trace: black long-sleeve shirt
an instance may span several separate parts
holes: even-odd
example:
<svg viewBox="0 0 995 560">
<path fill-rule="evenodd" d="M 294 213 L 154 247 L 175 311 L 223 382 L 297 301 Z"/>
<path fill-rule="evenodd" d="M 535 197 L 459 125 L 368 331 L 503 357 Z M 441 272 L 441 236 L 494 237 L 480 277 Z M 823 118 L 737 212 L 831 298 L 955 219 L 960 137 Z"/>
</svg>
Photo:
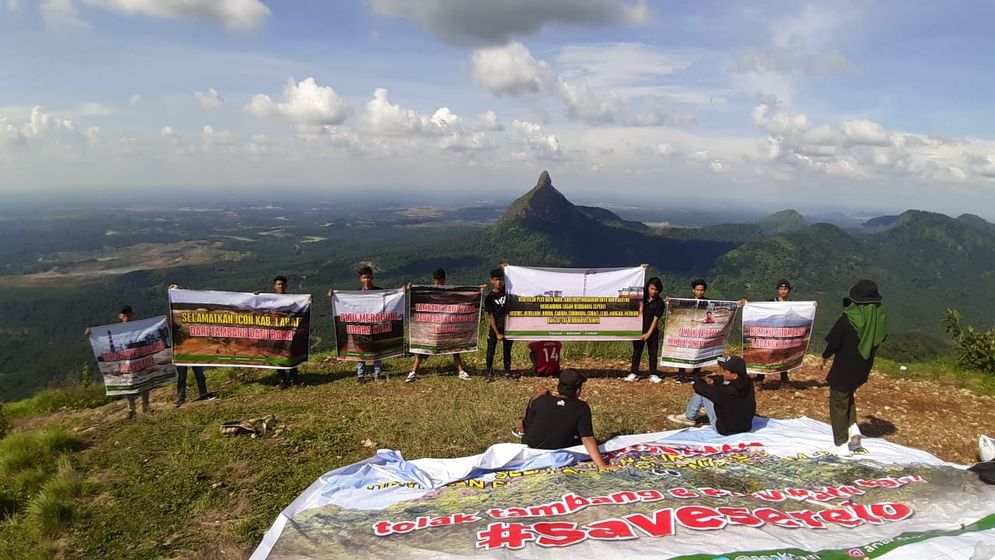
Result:
<svg viewBox="0 0 995 560">
<path fill-rule="evenodd" d="M 729 435 L 751 431 L 753 418 L 756 412 L 756 403 L 753 385 L 749 378 L 740 377 L 727 383 L 717 382 L 711 385 L 703 380 L 694 381 L 693 388 L 695 392 L 710 400 L 714 404 L 716 416 L 716 423 L 715 430 L 722 435 Z"/>
<path fill-rule="evenodd" d="M 846 316 L 841 315 L 826 337 L 827 346 L 822 355 L 825 360 L 834 355 L 835 357 L 827 378 L 830 387 L 840 392 L 850 392 L 854 391 L 866 382 L 873 364 L 877 348 L 873 348 L 869 358 L 865 359 L 860 355 L 859 348 L 860 339 L 856 331 Z"/>
</svg>

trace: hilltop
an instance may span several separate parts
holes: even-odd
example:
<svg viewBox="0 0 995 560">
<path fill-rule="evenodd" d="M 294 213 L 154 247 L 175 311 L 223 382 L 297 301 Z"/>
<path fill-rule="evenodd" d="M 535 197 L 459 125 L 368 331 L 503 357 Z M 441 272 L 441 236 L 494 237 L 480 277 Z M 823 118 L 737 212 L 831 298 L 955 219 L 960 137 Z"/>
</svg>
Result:
<svg viewBox="0 0 995 560">
<path fill-rule="evenodd" d="M 47 431 L 63 429 L 61 460 L 37 454 L 22 472 L 44 477 L 44 468 L 59 469 L 57 480 L 77 480 L 78 497 L 54 503 L 67 504 L 58 518 L 43 523 L 51 506 L 39 506 L 39 514 L 20 513 L 0 525 L 0 557 L 7 558 L 245 558 L 280 511 L 322 473 L 369 457 L 378 448 L 399 449 L 406 458 L 465 456 L 481 452 L 493 443 L 513 441 L 509 433 L 530 396 L 554 384 L 550 379 L 532 378 L 488 384 L 478 377 L 466 383 L 449 374 L 447 360 L 431 360 L 419 382 L 407 385 L 400 380 L 409 360 L 390 360 L 387 368 L 395 375 L 387 382 L 357 385 L 350 364 L 336 364 L 330 356 L 317 356 L 302 372 L 303 387 L 279 392 L 270 373 L 257 370 L 210 370 L 209 382 L 222 398 L 174 409 L 172 388 L 153 391 L 154 413 L 128 422 L 122 399 L 90 409 L 69 409 L 21 415 L 13 420 L 14 437 L 24 438 Z M 946 460 L 967 464 L 975 460 L 977 434 L 995 424 L 995 399 L 943 382 L 931 381 L 939 372 L 912 364 L 909 380 L 876 371 L 857 395 L 859 422 L 864 434 L 927 450 Z M 683 409 L 691 389 L 668 379 L 660 385 L 624 382 L 617 376 L 627 368 L 628 344 L 592 346 L 569 342 L 564 351 L 568 363 L 592 376 L 584 394 L 592 406 L 597 437 L 674 429 L 665 416 Z M 758 393 L 758 412 L 778 419 L 802 416 L 827 421 L 827 389 L 811 356 L 803 368 L 792 373 L 793 388 L 776 390 L 777 382 Z M 217 430 L 223 421 L 275 415 L 278 429 L 258 438 L 221 436 Z M 515 368 L 525 368 L 527 360 L 516 344 Z M 995 391 L 990 379 L 973 387 L 991 394 Z M 482 352 L 467 357 L 478 372 Z M 882 362 L 882 368 L 898 373 L 895 365 Z M 6 454 L 0 464 L 13 465 Z M 24 474 L 6 480 L 24 480 Z"/>
</svg>

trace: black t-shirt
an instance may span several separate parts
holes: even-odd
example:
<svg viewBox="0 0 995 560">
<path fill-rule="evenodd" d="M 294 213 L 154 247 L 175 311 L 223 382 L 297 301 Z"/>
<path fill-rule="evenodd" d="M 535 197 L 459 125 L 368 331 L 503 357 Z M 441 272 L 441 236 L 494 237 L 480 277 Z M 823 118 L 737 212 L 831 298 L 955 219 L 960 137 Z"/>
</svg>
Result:
<svg viewBox="0 0 995 560">
<path fill-rule="evenodd" d="M 503 331 L 508 304 L 508 296 L 507 291 L 497 292 L 491 292 L 486 296 L 484 304 L 485 311 L 489 314 L 493 315 L 494 319 L 499 331 Z"/>
<path fill-rule="evenodd" d="M 643 320 L 642 327 L 644 333 L 651 326 L 653 319 L 662 317 L 665 309 L 665 304 L 660 297 L 656 297 L 649 301 L 644 301 L 643 308 Z"/>
<path fill-rule="evenodd" d="M 533 399 L 527 407 L 524 421 L 525 433 L 523 443 L 529 447 L 540 449 L 558 449 L 575 446 L 581 443 L 581 437 L 593 437 L 592 415 L 589 405 L 583 400 L 552 395 L 548 392 Z"/>
</svg>

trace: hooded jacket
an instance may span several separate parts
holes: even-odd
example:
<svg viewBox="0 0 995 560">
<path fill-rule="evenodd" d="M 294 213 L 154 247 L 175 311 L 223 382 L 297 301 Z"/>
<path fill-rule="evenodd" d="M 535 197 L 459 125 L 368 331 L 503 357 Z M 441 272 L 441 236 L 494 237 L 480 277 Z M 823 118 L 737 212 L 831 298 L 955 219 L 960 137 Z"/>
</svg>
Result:
<svg viewBox="0 0 995 560">
<path fill-rule="evenodd" d="M 715 429 L 720 435 L 729 435 L 751 431 L 753 418 L 756 412 L 756 405 L 754 389 L 753 385 L 749 378 L 741 376 L 732 381 L 709 384 L 703 380 L 696 381 L 692 386 L 695 392 L 710 400 L 714 405 L 717 419 Z"/>
</svg>

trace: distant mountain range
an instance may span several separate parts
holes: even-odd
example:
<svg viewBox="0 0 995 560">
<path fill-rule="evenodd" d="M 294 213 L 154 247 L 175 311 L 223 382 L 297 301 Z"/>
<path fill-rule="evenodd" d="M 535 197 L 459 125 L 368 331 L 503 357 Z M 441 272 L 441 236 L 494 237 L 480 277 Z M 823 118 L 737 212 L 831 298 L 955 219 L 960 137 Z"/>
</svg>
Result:
<svg viewBox="0 0 995 560">
<path fill-rule="evenodd" d="M 816 325 L 826 329 L 841 311 L 840 302 L 850 285 L 860 278 L 871 278 L 880 285 L 891 320 L 894 344 L 912 348 L 941 347 L 946 343 L 939 323 L 946 308 L 961 308 L 969 324 L 990 325 L 995 314 L 995 225 L 968 213 L 955 219 L 942 214 L 911 210 L 896 216 L 884 216 L 868 220 L 864 226 L 849 230 L 825 223 L 810 223 L 796 210 L 781 210 L 753 224 L 725 224 L 696 228 L 651 228 L 602 208 L 573 205 L 555 186 L 545 170 L 534 187 L 513 202 L 494 225 L 471 237 L 447 246 L 444 255 L 453 260 L 464 254 L 464 264 L 476 264 L 482 269 L 502 261 L 535 266 L 627 266 L 649 262 L 652 272 L 665 278 L 665 294 L 687 296 L 689 279 L 700 276 L 710 280 L 709 296 L 771 300 L 777 279 L 789 279 L 794 286 L 793 297 L 799 300 L 815 299 L 821 302 Z"/>
</svg>

